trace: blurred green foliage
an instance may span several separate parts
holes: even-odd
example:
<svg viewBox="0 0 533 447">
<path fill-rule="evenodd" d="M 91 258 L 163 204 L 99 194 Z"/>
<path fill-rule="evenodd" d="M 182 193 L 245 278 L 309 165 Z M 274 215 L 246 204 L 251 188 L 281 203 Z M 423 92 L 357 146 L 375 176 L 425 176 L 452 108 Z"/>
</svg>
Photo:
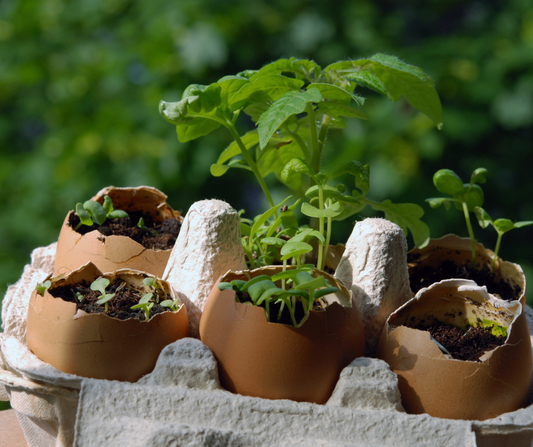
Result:
<svg viewBox="0 0 533 447">
<path fill-rule="evenodd" d="M 364 57 L 379 52 L 393 54 L 433 76 L 444 106 L 444 129 L 440 131 L 403 101 L 393 104 L 367 90 L 366 110 L 371 122 L 351 121 L 343 132 L 331 131 L 324 162 L 334 164 L 349 157 L 371 165 L 372 198 L 422 204 L 434 238 L 452 232 L 467 236 L 461 216 L 430 208 L 423 200 L 436 194 L 431 177 L 439 168 L 451 168 L 465 178 L 479 165 L 488 169 L 485 208 L 495 218 L 533 220 L 531 169 L 533 132 L 533 5 L 530 0 L 490 1 L 338 1 L 333 4 L 308 0 L 195 0 L 135 2 L 130 0 L 3 0 L 0 4 L 0 183 L 3 189 L 0 199 L 0 297 L 20 276 L 33 248 L 55 242 L 65 215 L 78 202 L 89 198 L 105 185 L 125 186 L 152 185 L 167 193 L 171 205 L 185 213 L 194 201 L 212 197 L 227 200 L 236 208 L 247 208 L 247 217 L 259 212 L 262 196 L 251 177 L 231 172 L 219 179 L 211 178 L 208 169 L 231 139 L 222 129 L 200 140 L 180 145 L 173 129 L 158 113 L 158 101 L 178 101 L 184 88 L 191 83 L 209 84 L 222 76 L 261 66 L 280 57 L 306 57 L 324 66 L 340 59 Z M 533 230 L 526 228 L 508 234 L 501 256 L 522 265 L 533 282 L 533 258 L 529 245 L 533 238 Z M 477 238 L 493 248 L 497 234 L 474 225 Z M 346 241 L 354 220 L 338 225 L 333 242 Z"/>
</svg>

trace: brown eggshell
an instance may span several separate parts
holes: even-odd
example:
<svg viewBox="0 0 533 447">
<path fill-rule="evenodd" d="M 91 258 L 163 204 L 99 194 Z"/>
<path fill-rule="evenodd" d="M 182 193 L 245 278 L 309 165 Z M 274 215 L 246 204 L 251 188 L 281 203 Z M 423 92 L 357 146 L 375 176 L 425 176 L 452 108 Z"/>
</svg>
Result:
<svg viewBox="0 0 533 447">
<path fill-rule="evenodd" d="M 297 328 L 282 324 L 267 322 L 264 310 L 259 307 L 235 302 L 235 292 L 230 290 L 220 291 L 214 286 L 205 306 L 200 323 L 200 338 L 213 352 L 218 362 L 221 384 L 230 391 L 244 395 L 273 399 L 286 399 L 319 403 L 324 403 L 330 397 L 342 369 L 357 357 L 364 355 L 365 345 L 364 330 L 360 313 L 352 299 L 351 293 L 341 283 L 327 274 L 328 281 L 340 289 L 336 294 L 328 295 L 329 304 L 324 311 L 312 312 L 303 325 Z M 247 278 L 244 272 L 229 272 L 218 281 L 228 281 Z M 248 272 L 252 277 L 261 274 L 273 274 L 281 269 L 268 267 Z"/>
<path fill-rule="evenodd" d="M 410 251 L 408 255 L 408 260 L 409 274 L 411 275 L 424 266 L 436 267 L 446 260 L 451 260 L 457 265 L 464 265 L 472 262 L 472 251 L 471 240 L 468 238 L 461 238 L 455 235 L 448 235 L 438 239 L 432 239 L 428 245 L 422 249 L 416 248 Z M 523 307 L 526 305 L 526 282 L 524 273 L 520 265 L 505 261 L 500 259 L 496 264 L 496 272 L 506 281 L 512 285 L 520 287 L 520 301 Z M 494 257 L 494 252 L 484 247 L 484 245 L 476 242 L 476 265 L 491 264 Z"/>
<path fill-rule="evenodd" d="M 146 321 L 136 319 L 120 320 L 104 314 L 90 314 L 83 312 L 77 312 L 76 304 L 52 296 L 47 290 L 43 297 L 35 291 L 31 295 L 28 312 L 26 340 L 29 348 L 37 357 L 64 372 L 90 378 L 135 382 L 142 376 L 152 371 L 161 350 L 167 345 L 181 338 L 188 336 L 188 325 L 187 310 L 183 304 L 177 312 L 165 312 L 157 314 Z M 56 285 L 65 284 L 74 284 L 84 279 L 92 282 L 101 275 L 110 279 L 117 276 L 131 284 L 141 285 L 144 278 L 151 275 L 127 269 L 103 275 L 93 264 L 89 263 L 79 269 L 74 271 L 64 279 L 53 278 L 51 289 Z M 174 297 L 174 293 L 166 281 L 158 280 L 160 286 Z"/>
<path fill-rule="evenodd" d="M 94 230 L 84 235 L 77 233 L 68 225 L 69 217 L 75 211 L 70 211 L 64 221 L 59 237 L 55 259 L 54 276 L 61 274 L 67 274 L 90 261 L 98 267 L 102 272 L 109 272 L 125 268 L 129 268 L 150 273 L 159 277 L 163 275 L 171 250 L 157 250 L 147 249 L 137 242 L 125 236 L 112 236 L 104 237 L 98 230 Z M 113 202 L 114 208 L 126 211 L 143 211 L 152 215 L 157 223 L 166 219 L 174 217 L 182 221 L 180 213 L 173 210 L 165 201 L 167 196 L 155 188 L 143 186 L 134 188 L 118 188 L 111 186 L 100 191 L 91 199 L 103 203 L 104 195 L 109 195 Z"/>
<path fill-rule="evenodd" d="M 533 368 L 530 337 L 527 322 L 519 301 L 505 302 L 489 294 L 475 291 L 480 289 L 473 281 L 459 280 L 445 280 L 419 292 L 416 296 L 389 317 L 378 346 L 377 357 L 386 361 L 398 376 L 403 405 L 408 413 L 416 414 L 427 413 L 435 417 L 471 420 L 485 420 L 524 407 L 528 401 Z M 480 362 L 464 361 L 448 358 L 431 339 L 429 332 L 413 328 L 421 323 L 431 324 L 435 319 L 448 324 L 462 327 L 478 318 L 486 318 L 504 325 L 508 324 L 508 337 L 505 344 L 483 355 Z M 463 288 L 472 290 L 457 290 L 457 281 L 471 284 Z"/>
</svg>

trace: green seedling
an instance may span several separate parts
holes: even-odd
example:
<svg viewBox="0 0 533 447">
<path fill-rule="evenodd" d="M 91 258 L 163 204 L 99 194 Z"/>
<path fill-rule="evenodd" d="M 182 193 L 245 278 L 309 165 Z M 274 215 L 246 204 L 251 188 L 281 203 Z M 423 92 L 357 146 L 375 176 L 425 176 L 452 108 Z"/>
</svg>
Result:
<svg viewBox="0 0 533 447">
<path fill-rule="evenodd" d="M 128 214 L 122 210 L 115 210 L 111 198 L 106 194 L 103 205 L 98 202 L 93 200 L 89 200 L 83 203 L 78 203 L 76 206 L 76 213 L 81 221 L 74 229 L 76 232 L 82 225 L 89 226 L 96 224 L 101 225 L 108 219 L 112 219 L 128 217 Z"/>
<path fill-rule="evenodd" d="M 75 299 L 80 303 L 83 303 L 84 299 L 84 297 L 82 293 L 78 292 L 77 291 L 74 295 Z"/>
<path fill-rule="evenodd" d="M 143 217 L 140 217 L 138 222 L 136 226 L 140 229 L 142 230 L 146 229 L 146 228 Z"/>
<path fill-rule="evenodd" d="M 179 310 L 180 306 L 179 300 L 177 299 L 175 300 L 165 300 L 160 303 L 161 306 L 168 308 L 173 311 L 175 311 Z"/>
<path fill-rule="evenodd" d="M 463 211 L 472 247 L 472 261 L 474 266 L 476 261 L 476 243 L 469 213 L 474 212 L 475 208 L 483 205 L 484 198 L 483 189 L 478 185 L 486 182 L 485 175 L 487 171 L 485 168 L 476 168 L 472 174 L 469 183 L 464 183 L 454 171 L 447 169 L 441 169 L 434 174 L 433 180 L 434 184 L 438 191 L 451 196 L 451 197 L 430 198 L 426 200 L 433 209 L 444 205 L 448 211 L 453 203 L 457 209 Z"/>
<path fill-rule="evenodd" d="M 315 300 L 329 293 L 334 293 L 339 290 L 335 287 L 331 287 L 325 277 L 321 276 L 314 278 L 309 271 L 313 266 L 303 266 L 296 269 L 285 270 L 271 277 L 267 275 L 261 275 L 246 281 L 240 280 L 218 283 L 219 290 L 231 289 L 237 292 L 248 292 L 253 304 L 259 306 L 264 305 L 267 321 L 271 321 L 270 308 L 270 303 L 280 303 L 281 305 L 278 315 L 279 320 L 284 307 L 288 308 L 294 327 L 299 327 L 307 320 L 313 307 Z M 301 301 L 304 311 L 304 316 L 301 321 L 297 322 L 295 316 L 295 310 L 297 297 Z M 276 285 L 276 281 L 284 281 L 290 288 Z"/>
<path fill-rule="evenodd" d="M 42 296 L 44 296 L 44 294 L 48 289 L 51 285 L 51 281 L 50 280 L 46 280 L 46 281 L 37 284 L 36 289 L 38 293 Z"/>
<path fill-rule="evenodd" d="M 149 277 L 147 277 L 143 279 L 143 284 L 149 287 L 153 288 L 155 296 L 156 303 L 159 303 L 159 296 L 161 292 L 160 287 L 159 288 L 157 277 L 153 278 Z"/>
<path fill-rule="evenodd" d="M 533 221 L 528 221 L 514 222 L 508 219 L 501 218 L 494 221 L 485 210 L 479 206 L 474 208 L 474 211 L 479 224 L 483 229 L 491 225 L 495 229 L 498 235 L 496 245 L 494 251 L 494 256 L 491 267 L 494 272 L 496 259 L 499 259 L 499 251 L 503 235 L 513 229 L 519 228 L 533 224 Z"/>
<path fill-rule="evenodd" d="M 145 320 L 148 321 L 149 319 L 150 311 L 154 305 L 154 304 L 151 300 L 153 296 L 153 294 L 151 293 L 147 293 L 143 295 L 143 296 L 139 301 L 139 303 L 131 307 L 131 309 L 143 309 L 145 313 Z"/>
<path fill-rule="evenodd" d="M 115 293 L 110 294 L 106 293 L 106 289 L 109 285 L 110 281 L 106 278 L 101 277 L 92 282 L 90 288 L 94 291 L 99 291 L 102 296 L 98 301 L 97 299 L 97 304 L 105 304 L 105 312 L 108 312 L 108 304 L 111 299 L 115 296 Z"/>
</svg>

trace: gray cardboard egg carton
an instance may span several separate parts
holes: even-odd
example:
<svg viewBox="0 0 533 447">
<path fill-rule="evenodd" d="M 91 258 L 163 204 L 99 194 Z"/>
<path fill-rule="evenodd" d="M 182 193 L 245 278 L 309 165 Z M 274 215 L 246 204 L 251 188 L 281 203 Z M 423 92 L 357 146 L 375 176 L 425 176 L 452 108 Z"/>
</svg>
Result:
<svg viewBox="0 0 533 447">
<path fill-rule="evenodd" d="M 9 288 L 3 302 L 2 315 L 4 333 L 0 333 L 0 399 L 9 400 L 19 419 L 29 446 L 106 446 L 110 447 L 231 446 L 354 446 L 428 446 L 531 446 L 533 438 L 533 405 L 488 421 L 471 421 L 440 419 L 425 415 L 407 415 L 402 408 L 396 377 L 383 361 L 367 357 L 357 359 L 344 369 L 331 397 L 325 406 L 286 400 L 268 400 L 231 394 L 220 387 L 216 362 L 210 350 L 197 339 L 192 337 L 177 341 L 163 349 L 154 371 L 135 383 L 87 379 L 63 373 L 41 361 L 26 348 L 25 341 L 26 313 L 31 290 L 52 272 L 55 249 L 53 245 L 35 250 L 19 281 Z M 224 202 L 212 200 L 194 203 L 187 215 L 164 278 L 170 282 L 187 304 L 193 336 L 197 335 L 198 323 L 205 301 L 214 281 L 229 269 L 242 269 L 237 214 Z M 405 265 L 405 239 L 398 227 L 383 219 L 368 219 L 356 225 L 336 275 L 350 286 L 364 316 L 369 350 L 374 346 L 386 316 L 410 296 Z M 533 310 L 525 308 L 529 326 L 533 328 Z"/>
</svg>

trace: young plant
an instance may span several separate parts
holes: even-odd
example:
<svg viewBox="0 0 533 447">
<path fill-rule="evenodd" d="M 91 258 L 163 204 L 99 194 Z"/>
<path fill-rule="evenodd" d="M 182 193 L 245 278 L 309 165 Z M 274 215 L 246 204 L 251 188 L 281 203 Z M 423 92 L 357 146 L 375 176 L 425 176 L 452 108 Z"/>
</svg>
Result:
<svg viewBox="0 0 533 447">
<path fill-rule="evenodd" d="M 160 299 L 159 296 L 161 292 L 161 291 L 158 284 L 157 277 L 153 278 L 149 277 L 147 277 L 143 279 L 143 284 L 149 287 L 153 288 L 153 293 L 155 296 L 156 304 L 158 304 Z"/>
<path fill-rule="evenodd" d="M 78 230 L 82 225 L 89 226 L 96 224 L 101 225 L 108 219 L 112 219 L 128 217 L 128 214 L 122 210 L 115 210 L 111 198 L 106 194 L 103 205 L 98 202 L 93 200 L 89 200 L 83 203 L 78 203 L 76 206 L 76 213 L 80 220 L 79 224 L 74 229 L 74 231 Z"/>
<path fill-rule="evenodd" d="M 484 209 L 479 206 L 474 208 L 474 211 L 479 224 L 482 228 L 486 228 L 491 224 L 498 234 L 496 245 L 494 251 L 494 257 L 491 266 L 492 270 L 494 271 L 496 259 L 500 259 L 498 255 L 500 248 L 502 238 L 504 234 L 513 229 L 519 228 L 533 224 L 533 221 L 528 221 L 514 222 L 508 219 L 501 218 L 494 221 Z"/>
<path fill-rule="evenodd" d="M 36 289 L 37 293 L 38 293 L 42 296 L 44 296 L 44 294 L 48 289 L 51 285 L 51 281 L 50 280 L 46 280 L 46 281 L 37 284 Z"/>
<path fill-rule="evenodd" d="M 285 270 L 273 276 L 261 275 L 246 281 L 240 280 L 218 283 L 219 290 L 225 290 L 230 289 L 236 291 L 236 295 L 247 291 L 253 304 L 257 306 L 264 305 L 267 322 L 271 322 L 270 306 L 272 303 L 281 304 L 277 317 L 279 321 L 285 306 L 288 309 L 293 326 L 299 328 L 308 318 L 316 300 L 324 295 L 338 291 L 337 287 L 331 287 L 325 277 L 321 276 L 315 278 L 308 272 L 312 270 L 312 266 L 302 266 L 298 268 Z M 296 321 L 295 312 L 296 304 L 298 299 L 302 304 L 304 315 L 300 322 Z M 276 281 L 281 281 L 282 287 L 276 286 Z M 292 285 L 291 289 L 286 287 Z"/>
<path fill-rule="evenodd" d="M 102 296 L 98 301 L 97 299 L 97 304 L 105 304 L 105 312 L 108 312 L 108 304 L 111 299 L 115 297 L 115 293 L 107 294 L 106 289 L 109 285 L 110 281 L 106 278 L 100 277 L 93 282 L 90 286 L 91 290 L 100 292 Z"/>
<path fill-rule="evenodd" d="M 176 297 L 176 300 L 165 300 L 160 303 L 160 305 L 169 309 L 172 311 L 176 311 L 179 310 L 180 306 L 179 300 Z"/>
<path fill-rule="evenodd" d="M 164 118 L 175 125 L 179 141 L 186 142 L 208 134 L 223 125 L 235 139 L 221 154 L 216 164 L 212 165 L 211 172 L 214 176 L 221 176 L 231 168 L 239 168 L 252 171 L 263 191 L 271 209 L 276 207 L 265 181 L 266 176 L 273 173 L 298 195 L 319 183 L 323 189 L 320 164 L 328 130 L 344 127 L 346 118 L 369 119 L 360 109 L 365 102 L 355 91 L 357 86 L 369 88 L 382 94 L 395 101 L 404 96 L 408 102 L 440 126 L 442 119 L 441 105 L 432 80 L 418 68 L 404 63 L 395 57 L 377 54 L 371 58 L 334 63 L 323 69 L 314 62 L 309 60 L 283 59 L 269 64 L 258 70 L 248 70 L 233 76 L 227 76 L 208 86 L 194 84 L 185 89 L 181 101 L 174 103 L 160 102 L 160 112 Z M 427 227 L 420 220 L 424 210 L 412 204 L 393 205 L 387 200 L 373 207 L 385 212 L 387 218 L 409 221 L 417 245 L 422 246 L 429 240 Z M 241 136 L 235 125 L 241 113 L 247 114 L 258 127 Z M 309 167 L 310 172 L 301 171 L 285 177 L 280 176 L 287 164 L 297 158 Z M 344 206 L 344 212 L 336 215 L 336 219 L 345 218 L 362 209 L 360 200 L 354 207 Z M 334 210 L 325 211 L 327 204 L 321 211 L 324 219 Z M 277 218 L 277 211 L 273 211 L 273 218 Z"/>
<path fill-rule="evenodd" d="M 151 301 L 153 294 L 151 293 L 147 293 L 143 295 L 143 296 L 139 301 L 139 303 L 131 307 L 131 309 L 143 309 L 145 313 L 145 321 L 149 320 L 150 311 L 154 305 L 154 302 Z"/>
<path fill-rule="evenodd" d="M 432 208 L 438 208 L 443 204 L 448 211 L 453 203 L 457 209 L 463 212 L 472 246 L 472 261 L 474 266 L 476 261 L 476 243 L 469 213 L 474 212 L 475 208 L 483 206 L 484 197 L 483 190 L 478 184 L 486 182 L 485 175 L 487 171 L 485 168 L 476 168 L 472 174 L 469 183 L 464 183 L 454 171 L 447 169 L 441 169 L 434 174 L 433 180 L 434 184 L 438 191 L 452 196 L 426 199 Z"/>
</svg>

